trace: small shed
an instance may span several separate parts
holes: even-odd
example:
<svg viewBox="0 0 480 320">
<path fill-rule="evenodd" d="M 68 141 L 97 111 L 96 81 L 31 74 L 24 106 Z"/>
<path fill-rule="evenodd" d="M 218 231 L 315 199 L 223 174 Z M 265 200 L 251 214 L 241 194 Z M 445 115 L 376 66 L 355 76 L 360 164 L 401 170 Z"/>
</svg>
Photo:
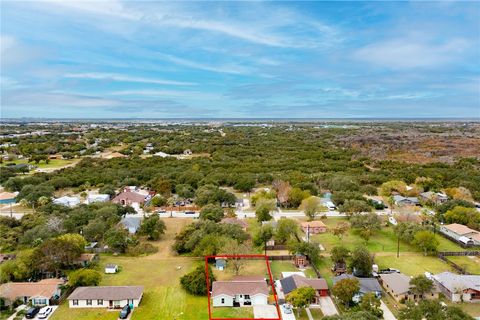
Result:
<svg viewBox="0 0 480 320">
<path fill-rule="evenodd" d="M 219 270 L 224 270 L 226 267 L 227 263 L 227 259 L 225 258 L 216 258 L 215 265 L 216 269 Z"/>
<path fill-rule="evenodd" d="M 105 273 L 108 274 L 114 274 L 118 272 L 118 265 L 114 264 L 107 264 L 105 267 Z"/>
<path fill-rule="evenodd" d="M 299 268 L 305 268 L 309 264 L 306 256 L 300 253 L 296 253 L 293 258 L 293 262 L 296 267 Z"/>
</svg>

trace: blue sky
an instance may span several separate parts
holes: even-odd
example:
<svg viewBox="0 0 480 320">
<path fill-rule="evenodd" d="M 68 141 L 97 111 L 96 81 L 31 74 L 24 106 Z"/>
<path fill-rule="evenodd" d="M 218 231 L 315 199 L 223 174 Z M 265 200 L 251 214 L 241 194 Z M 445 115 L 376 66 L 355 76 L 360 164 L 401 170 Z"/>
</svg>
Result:
<svg viewBox="0 0 480 320">
<path fill-rule="evenodd" d="M 208 118 L 294 118 L 447 117 L 480 117 L 480 2 L 443 1 L 439 2 L 273 2 L 225 2 L 86 1 L 78 2 L 66 0 L 38 1 L 2 1 L 1 8 L 1 117 L 112 118 L 177 118 L 181 117 Z"/>
</svg>

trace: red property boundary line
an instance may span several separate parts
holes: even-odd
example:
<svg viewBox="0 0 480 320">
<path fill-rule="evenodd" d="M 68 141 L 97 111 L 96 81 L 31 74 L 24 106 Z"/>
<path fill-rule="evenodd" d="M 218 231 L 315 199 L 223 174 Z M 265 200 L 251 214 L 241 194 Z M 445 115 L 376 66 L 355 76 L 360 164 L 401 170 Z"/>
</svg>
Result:
<svg viewBox="0 0 480 320">
<path fill-rule="evenodd" d="M 282 320 L 281 318 L 279 306 L 270 266 L 269 260 L 267 255 L 255 254 L 249 255 L 219 255 L 205 256 L 205 267 L 207 287 L 208 304 L 209 320 Z M 208 267 L 208 260 L 212 258 L 217 258 L 222 258 L 261 258 L 265 259 L 266 264 L 269 276 L 270 284 L 271 285 L 276 307 L 278 318 L 212 318 L 212 312 L 210 302 L 211 297 L 210 294 L 209 276 Z"/>
</svg>

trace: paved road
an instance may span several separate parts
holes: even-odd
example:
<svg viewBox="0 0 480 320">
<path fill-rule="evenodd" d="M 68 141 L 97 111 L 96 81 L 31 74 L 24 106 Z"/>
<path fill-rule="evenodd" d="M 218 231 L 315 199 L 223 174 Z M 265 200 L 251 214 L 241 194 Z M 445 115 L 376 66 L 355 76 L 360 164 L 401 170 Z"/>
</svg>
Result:
<svg viewBox="0 0 480 320">
<path fill-rule="evenodd" d="M 395 316 L 393 314 L 388 307 L 382 300 L 381 303 L 380 307 L 383 311 L 383 318 L 386 320 L 396 320 Z"/>
</svg>

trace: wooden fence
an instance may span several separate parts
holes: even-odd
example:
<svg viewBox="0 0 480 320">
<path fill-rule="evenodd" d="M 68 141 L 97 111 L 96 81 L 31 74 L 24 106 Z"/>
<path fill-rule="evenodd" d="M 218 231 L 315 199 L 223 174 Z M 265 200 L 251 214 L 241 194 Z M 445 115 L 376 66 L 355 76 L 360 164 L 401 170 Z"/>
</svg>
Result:
<svg viewBox="0 0 480 320">
<path fill-rule="evenodd" d="M 438 252 L 438 255 L 441 256 L 480 256 L 480 251 L 441 251 L 443 252 Z"/>
</svg>

